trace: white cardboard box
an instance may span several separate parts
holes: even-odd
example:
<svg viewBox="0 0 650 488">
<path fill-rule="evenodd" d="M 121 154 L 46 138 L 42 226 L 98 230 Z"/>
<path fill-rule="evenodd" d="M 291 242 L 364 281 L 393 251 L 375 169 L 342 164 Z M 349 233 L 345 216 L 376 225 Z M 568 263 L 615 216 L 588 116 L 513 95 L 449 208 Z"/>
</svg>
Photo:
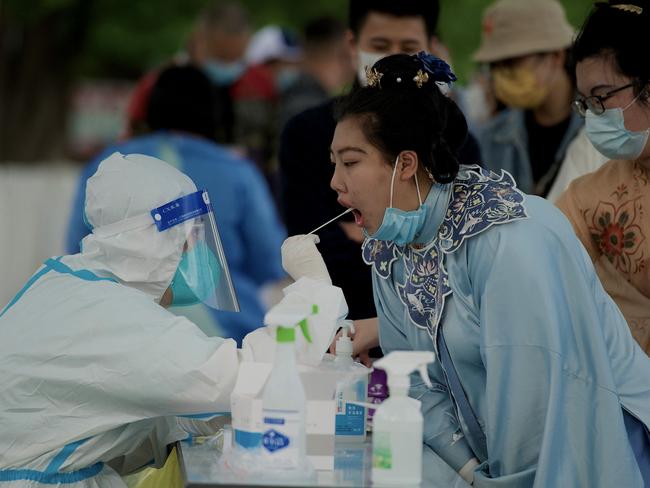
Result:
<svg viewBox="0 0 650 488">
<path fill-rule="evenodd" d="M 340 373 L 333 371 L 325 371 L 299 364 L 298 369 L 307 399 L 306 424 L 307 454 L 315 470 L 334 470 L 335 415 L 336 411 L 335 396 L 337 383 Z M 244 361 L 240 365 L 236 384 L 231 396 L 231 409 L 234 440 L 246 442 L 260 435 L 263 429 L 262 418 L 262 398 L 263 388 L 272 368 L 272 364 Z"/>
</svg>

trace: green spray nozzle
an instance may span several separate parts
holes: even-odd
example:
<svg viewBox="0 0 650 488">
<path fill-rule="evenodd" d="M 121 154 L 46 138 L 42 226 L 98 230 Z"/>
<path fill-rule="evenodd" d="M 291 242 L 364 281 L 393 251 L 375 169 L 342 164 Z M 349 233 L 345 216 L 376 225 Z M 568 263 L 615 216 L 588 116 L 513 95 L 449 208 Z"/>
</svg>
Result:
<svg viewBox="0 0 650 488">
<path fill-rule="evenodd" d="M 312 343 L 313 342 L 310 335 L 308 325 L 307 318 L 306 318 L 301 321 L 300 321 L 298 325 L 299 325 L 304 336 L 308 343 Z"/>
<path fill-rule="evenodd" d="M 313 341 L 309 332 L 308 317 L 305 317 L 293 326 L 277 325 L 276 338 L 277 342 L 281 342 L 285 343 L 290 342 L 295 342 L 295 328 L 297 325 L 300 329 L 307 342 L 312 343 Z M 313 315 L 318 313 L 318 305 L 312 305 L 311 310 L 311 314 Z"/>
</svg>

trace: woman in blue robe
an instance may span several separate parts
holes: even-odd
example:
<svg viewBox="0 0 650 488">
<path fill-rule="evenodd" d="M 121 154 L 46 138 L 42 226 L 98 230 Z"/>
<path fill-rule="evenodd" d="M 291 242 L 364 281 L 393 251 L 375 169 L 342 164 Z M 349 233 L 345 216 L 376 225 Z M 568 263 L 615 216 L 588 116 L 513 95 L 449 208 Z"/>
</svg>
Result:
<svg viewBox="0 0 650 488">
<path fill-rule="evenodd" d="M 384 58 L 367 70 L 368 86 L 355 91 L 341 104 L 331 154 L 335 168 L 332 184 L 342 205 L 353 208 L 357 224 L 367 233 L 362 255 L 373 270 L 374 296 L 378 314 L 380 344 L 385 354 L 394 350 L 432 350 L 438 359 L 428 369 L 435 386 L 428 388 L 413 376 L 411 395 L 421 400 L 424 419 L 424 442 L 474 486 L 489 487 L 637 487 L 650 486 L 650 360 L 638 346 L 618 308 L 601 287 L 589 257 L 561 212 L 545 200 L 520 193 L 509 173 L 495 174 L 473 166 L 459 166 L 453 152 L 466 135 L 466 122 L 454 102 L 442 95 L 435 83 L 455 80 L 447 64 L 422 52 L 417 56 L 397 55 Z"/>
</svg>

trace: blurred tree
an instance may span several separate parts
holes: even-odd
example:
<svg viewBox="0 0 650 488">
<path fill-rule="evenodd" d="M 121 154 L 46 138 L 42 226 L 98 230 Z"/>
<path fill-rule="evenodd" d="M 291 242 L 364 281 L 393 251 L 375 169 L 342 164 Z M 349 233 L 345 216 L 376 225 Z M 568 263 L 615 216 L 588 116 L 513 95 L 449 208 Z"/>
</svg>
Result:
<svg viewBox="0 0 650 488">
<path fill-rule="evenodd" d="M 58 155 L 63 152 L 65 119 L 72 78 L 72 67 L 87 34 L 85 21 L 91 3 L 83 0 L 44 0 L 29 2 L 17 0 L 3 0 L 0 4 L 0 161 L 8 159 L 29 160 L 38 159 L 44 154 Z"/>
</svg>

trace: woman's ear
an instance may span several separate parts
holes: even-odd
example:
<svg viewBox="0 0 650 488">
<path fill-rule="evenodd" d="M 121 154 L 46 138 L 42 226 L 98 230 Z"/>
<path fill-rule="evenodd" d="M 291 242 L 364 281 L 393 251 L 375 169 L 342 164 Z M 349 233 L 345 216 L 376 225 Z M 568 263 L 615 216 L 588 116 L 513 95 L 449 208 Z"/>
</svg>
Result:
<svg viewBox="0 0 650 488">
<path fill-rule="evenodd" d="M 398 163 L 397 161 L 398 167 L 399 177 L 401 181 L 406 181 L 411 179 L 417 172 L 419 165 L 418 155 L 414 151 L 408 150 L 406 151 L 402 151 L 399 156 Z"/>
</svg>

